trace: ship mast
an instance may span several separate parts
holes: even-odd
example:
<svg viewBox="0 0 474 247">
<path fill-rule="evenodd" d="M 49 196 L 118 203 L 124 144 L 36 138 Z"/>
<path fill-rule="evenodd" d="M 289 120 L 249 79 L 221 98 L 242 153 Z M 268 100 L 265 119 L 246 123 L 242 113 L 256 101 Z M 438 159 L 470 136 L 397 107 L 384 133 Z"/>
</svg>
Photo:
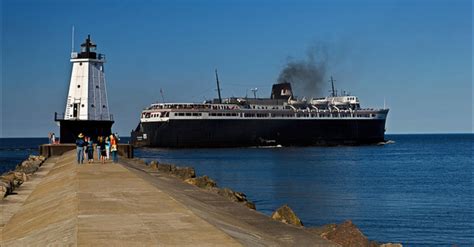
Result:
<svg viewBox="0 0 474 247">
<path fill-rule="evenodd" d="M 336 97 L 337 95 L 337 94 L 334 87 L 334 81 L 332 75 L 330 79 L 330 80 L 332 87 L 332 95 L 331 93 L 332 97 Z"/>
<path fill-rule="evenodd" d="M 217 89 L 218 93 L 219 103 L 222 104 L 222 100 L 221 95 L 220 85 L 218 77 L 217 68 L 215 71 L 217 85 Z"/>
</svg>

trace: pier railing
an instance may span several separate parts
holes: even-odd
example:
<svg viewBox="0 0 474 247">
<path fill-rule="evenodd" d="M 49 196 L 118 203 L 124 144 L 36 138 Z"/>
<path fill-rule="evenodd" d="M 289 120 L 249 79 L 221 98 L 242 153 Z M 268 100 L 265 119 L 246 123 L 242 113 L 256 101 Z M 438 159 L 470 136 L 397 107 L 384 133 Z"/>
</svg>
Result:
<svg viewBox="0 0 474 247">
<path fill-rule="evenodd" d="M 54 117 L 54 121 L 71 120 L 78 120 L 78 121 L 83 120 L 85 120 L 80 118 L 82 117 L 87 118 L 87 120 L 106 121 L 114 121 L 113 116 L 112 114 L 101 114 L 97 116 L 96 115 L 92 120 L 90 115 L 81 115 L 77 117 L 67 118 L 65 118 L 65 114 L 63 114 L 55 112 Z"/>
</svg>

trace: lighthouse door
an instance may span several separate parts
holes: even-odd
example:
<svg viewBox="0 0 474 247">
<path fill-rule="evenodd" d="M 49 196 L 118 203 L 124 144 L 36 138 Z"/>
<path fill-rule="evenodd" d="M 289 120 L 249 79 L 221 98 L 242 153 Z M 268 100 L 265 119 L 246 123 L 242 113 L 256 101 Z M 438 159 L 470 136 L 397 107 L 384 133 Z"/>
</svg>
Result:
<svg viewBox="0 0 474 247">
<path fill-rule="evenodd" d="M 73 117 L 76 118 L 78 117 L 78 109 L 79 105 L 78 103 L 74 103 L 73 106 Z"/>
</svg>

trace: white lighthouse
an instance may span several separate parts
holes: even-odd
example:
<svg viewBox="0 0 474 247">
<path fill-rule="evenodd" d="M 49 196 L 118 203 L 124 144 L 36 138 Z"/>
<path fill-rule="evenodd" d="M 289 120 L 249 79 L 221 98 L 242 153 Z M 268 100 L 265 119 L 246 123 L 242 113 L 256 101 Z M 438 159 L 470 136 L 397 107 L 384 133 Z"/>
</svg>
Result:
<svg viewBox="0 0 474 247">
<path fill-rule="evenodd" d="M 92 43 L 89 34 L 85 41 L 81 46 L 81 52 L 72 52 L 70 61 L 72 65 L 71 75 L 68 94 L 65 108 L 64 115 L 56 115 L 54 119 L 60 123 L 60 135 L 62 143 L 73 142 L 78 134 L 82 133 L 93 138 L 102 135 L 110 135 L 113 122 L 112 116 L 109 111 L 107 96 L 104 65 L 105 61 L 105 55 L 96 53 L 97 44 Z"/>
<path fill-rule="evenodd" d="M 90 35 L 86 39 L 85 43 L 81 44 L 81 53 L 72 52 L 71 57 L 72 69 L 68 96 L 66 104 L 64 119 L 85 120 L 111 120 L 110 117 L 107 96 L 104 70 L 105 56 L 102 54 L 97 54 L 96 51 L 97 46 L 91 42 Z"/>
</svg>

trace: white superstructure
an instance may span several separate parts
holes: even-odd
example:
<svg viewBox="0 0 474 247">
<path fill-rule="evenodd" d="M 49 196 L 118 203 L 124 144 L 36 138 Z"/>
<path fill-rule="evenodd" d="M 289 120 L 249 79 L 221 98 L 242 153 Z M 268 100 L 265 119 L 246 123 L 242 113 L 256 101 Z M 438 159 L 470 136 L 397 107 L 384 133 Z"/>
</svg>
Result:
<svg viewBox="0 0 474 247">
<path fill-rule="evenodd" d="M 104 67 L 105 59 L 105 55 L 96 53 L 96 45 L 92 43 L 89 35 L 86 40 L 81 46 L 81 53 L 72 52 L 71 57 L 72 69 L 68 95 L 64 115 L 64 120 L 112 120 L 110 115 L 107 97 Z"/>
</svg>

